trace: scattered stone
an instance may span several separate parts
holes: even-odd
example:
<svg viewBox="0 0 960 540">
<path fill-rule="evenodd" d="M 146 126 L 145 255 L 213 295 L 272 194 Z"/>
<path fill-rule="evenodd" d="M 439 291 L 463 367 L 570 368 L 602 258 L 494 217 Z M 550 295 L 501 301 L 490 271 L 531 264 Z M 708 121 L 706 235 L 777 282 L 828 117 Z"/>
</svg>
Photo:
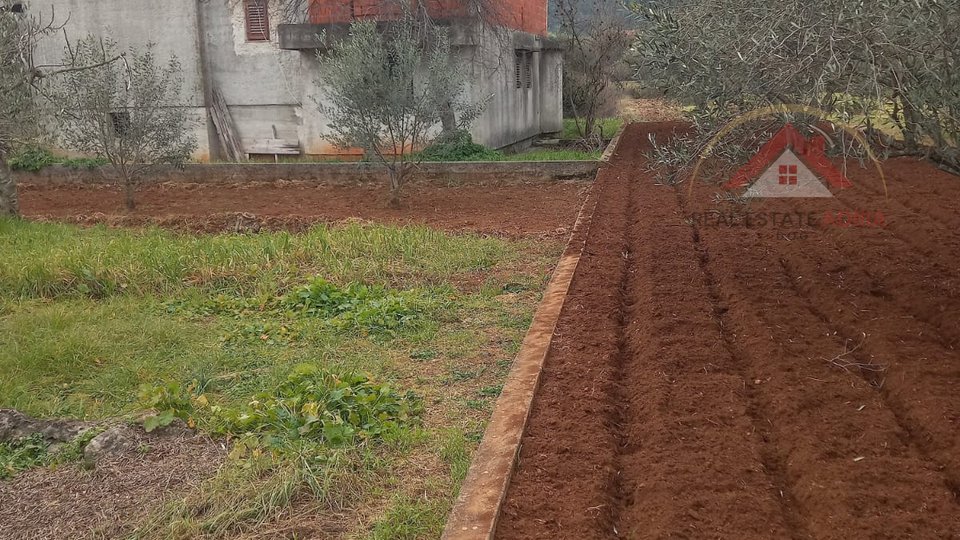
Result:
<svg viewBox="0 0 960 540">
<path fill-rule="evenodd" d="M 247 213 L 238 213 L 235 219 L 234 230 L 236 233 L 247 234 L 255 234 L 261 232 L 262 224 L 255 214 Z"/>
<path fill-rule="evenodd" d="M 43 420 L 35 419 L 18 411 L 10 409 L 0 409 L 0 442 L 4 442 L 20 440 L 39 433 L 49 442 L 59 442 L 63 443 L 71 441 L 81 434 L 95 425 L 94 423 L 74 420 Z"/>
<path fill-rule="evenodd" d="M 112 427 L 93 438 L 84 449 L 84 464 L 89 467 L 93 467 L 102 460 L 118 457 L 123 454 L 135 451 L 140 445 L 139 438 L 131 425 L 121 424 Z"/>
</svg>

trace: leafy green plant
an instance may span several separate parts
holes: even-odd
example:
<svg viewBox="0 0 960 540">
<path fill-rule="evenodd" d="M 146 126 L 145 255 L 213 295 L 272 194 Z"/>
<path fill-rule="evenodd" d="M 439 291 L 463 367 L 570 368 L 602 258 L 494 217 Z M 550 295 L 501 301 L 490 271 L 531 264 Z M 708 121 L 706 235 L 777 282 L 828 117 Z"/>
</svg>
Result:
<svg viewBox="0 0 960 540">
<path fill-rule="evenodd" d="M 419 153 L 419 157 L 424 161 L 495 161 L 502 160 L 504 156 L 501 152 L 490 149 L 473 141 L 470 133 L 465 130 L 458 130 L 450 134 L 445 135 Z"/>
<path fill-rule="evenodd" d="M 418 423 L 423 411 L 421 399 L 411 392 L 401 393 L 363 374 L 338 375 L 308 363 L 297 367 L 274 391 L 258 395 L 249 405 L 238 410 L 215 409 L 228 433 L 251 435 L 274 449 L 289 440 L 310 439 L 335 447 L 362 441 L 375 441 L 403 427 Z"/>
<path fill-rule="evenodd" d="M 204 395 L 197 396 L 193 394 L 194 384 L 186 387 L 176 382 L 159 385 L 153 385 L 147 384 L 141 385 L 138 396 L 140 404 L 145 408 L 155 410 L 156 414 L 146 418 L 143 423 L 145 431 L 150 432 L 162 427 L 168 426 L 178 419 L 182 420 L 192 428 L 196 425 L 195 413 L 198 405 L 207 405 L 207 399 Z"/>
<path fill-rule="evenodd" d="M 11 155 L 8 159 L 8 165 L 13 170 L 37 172 L 44 168 L 58 163 L 58 158 L 47 149 L 39 147 L 28 147 L 22 149 L 18 152 Z"/>
<path fill-rule="evenodd" d="M 394 331 L 417 316 L 417 312 L 409 298 L 409 294 L 394 292 L 378 286 L 370 286 L 360 283 L 351 283 L 344 287 L 340 287 L 318 276 L 306 285 L 296 289 L 281 299 L 280 303 L 284 307 L 307 315 L 328 318 L 333 326 L 340 329 L 351 329 L 369 332 Z"/>
<path fill-rule="evenodd" d="M 45 463 L 48 455 L 48 444 L 41 434 L 35 434 L 29 437 L 13 442 L 0 443 L 0 480 L 5 480 L 11 478 L 19 472 Z"/>
</svg>

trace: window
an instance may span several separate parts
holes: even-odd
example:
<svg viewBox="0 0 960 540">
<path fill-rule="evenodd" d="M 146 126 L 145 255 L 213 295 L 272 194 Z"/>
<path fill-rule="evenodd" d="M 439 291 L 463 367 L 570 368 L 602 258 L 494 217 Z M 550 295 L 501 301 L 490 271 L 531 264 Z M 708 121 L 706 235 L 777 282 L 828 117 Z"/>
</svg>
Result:
<svg viewBox="0 0 960 540">
<path fill-rule="evenodd" d="M 798 165 L 779 165 L 779 185 L 798 185 Z"/>
<path fill-rule="evenodd" d="M 110 112 L 111 120 L 114 132 L 118 137 L 123 137 L 129 133 L 131 126 L 131 122 L 130 113 L 126 111 Z"/>
<path fill-rule="evenodd" d="M 244 9 L 246 29 L 246 36 L 248 41 L 270 41 L 269 24 L 267 5 L 268 0 L 244 0 Z"/>
</svg>

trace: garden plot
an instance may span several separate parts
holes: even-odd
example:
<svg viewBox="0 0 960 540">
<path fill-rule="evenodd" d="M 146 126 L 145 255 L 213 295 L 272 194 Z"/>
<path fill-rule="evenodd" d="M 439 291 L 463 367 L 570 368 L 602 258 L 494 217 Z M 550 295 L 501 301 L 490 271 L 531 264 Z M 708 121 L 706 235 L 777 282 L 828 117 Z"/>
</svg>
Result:
<svg viewBox="0 0 960 540">
<path fill-rule="evenodd" d="M 584 253 L 561 315 L 497 531 L 497 538 L 945 538 L 960 532 L 960 295 L 959 179 L 913 159 L 886 161 L 889 199 L 875 171 L 851 169 L 852 187 L 827 200 L 769 200 L 750 207 L 770 213 L 883 211 L 883 226 L 724 227 L 694 216 L 712 212 L 744 212 L 734 201 L 718 202 L 706 186 L 661 185 L 646 171 L 649 133 L 664 137 L 680 126 L 658 124 L 629 126 L 611 163 L 598 177 L 599 199 Z"/>
<path fill-rule="evenodd" d="M 438 182 L 414 182 L 405 188 L 403 209 L 388 209 L 383 182 L 331 184 L 279 181 L 273 182 L 223 182 L 212 184 L 196 184 L 173 182 L 145 185 L 138 191 L 138 209 L 133 212 L 123 211 L 123 190 L 110 184 L 62 185 L 39 184 L 21 186 L 21 204 L 24 215 L 32 219 L 74 222 L 82 224 L 133 225 L 156 224 L 167 228 L 211 232 L 257 229 L 302 230 L 315 223 L 331 223 L 346 220 L 369 220 L 381 223 L 422 224 L 447 230 L 463 230 L 499 235 L 557 234 L 557 230 L 571 227 L 588 183 L 581 181 L 541 182 L 505 182 L 453 184 Z"/>
<path fill-rule="evenodd" d="M 0 445 L 0 538 L 99 537 L 355 537 L 388 538 L 437 536 L 552 268 L 566 239 L 556 228 L 571 227 L 577 206 L 571 203 L 568 216 L 518 224 L 507 239 L 412 225 L 393 226 L 364 223 L 306 226 L 304 231 L 210 235 L 16 221 L 0 221 L 0 226 L 0 350 L 0 409 L 16 409 L 35 417 L 80 419 L 98 425 L 79 440 L 50 449 L 38 438 Z M 92 471 L 81 467 L 82 444 L 105 428 L 101 420 L 138 425 L 129 451 L 98 463 Z"/>
</svg>

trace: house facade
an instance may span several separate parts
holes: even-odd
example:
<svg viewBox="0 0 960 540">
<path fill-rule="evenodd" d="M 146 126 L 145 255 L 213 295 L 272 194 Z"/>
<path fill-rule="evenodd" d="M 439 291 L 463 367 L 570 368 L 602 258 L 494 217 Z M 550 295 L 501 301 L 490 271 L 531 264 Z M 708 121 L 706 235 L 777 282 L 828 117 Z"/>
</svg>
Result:
<svg viewBox="0 0 960 540">
<path fill-rule="evenodd" d="M 34 0 L 28 9 L 49 17 L 52 9 L 71 41 L 89 34 L 108 36 L 124 47 L 155 43 L 159 57 L 176 54 L 184 69 L 186 105 L 195 111 L 199 161 L 228 159 L 230 142 L 244 154 L 259 158 L 285 154 L 340 156 L 359 152 L 335 148 L 326 138 L 328 122 L 316 105 L 324 99 L 321 88 L 323 76 L 316 54 L 346 32 L 351 21 L 361 19 L 390 19 L 391 13 L 377 0 L 305 0 L 303 21 L 286 24 L 279 0 Z M 455 52 L 468 67 L 468 94 L 474 100 L 488 100 L 484 113 L 471 127 L 475 141 L 496 149 L 522 145 L 538 135 L 562 130 L 562 52 L 547 39 L 546 0 L 489 0 L 497 13 L 483 24 L 464 12 L 470 8 L 460 0 L 428 0 L 432 18 L 449 28 Z M 39 63 L 53 63 L 62 56 L 64 43 L 60 36 L 48 38 L 39 48 Z"/>
</svg>

